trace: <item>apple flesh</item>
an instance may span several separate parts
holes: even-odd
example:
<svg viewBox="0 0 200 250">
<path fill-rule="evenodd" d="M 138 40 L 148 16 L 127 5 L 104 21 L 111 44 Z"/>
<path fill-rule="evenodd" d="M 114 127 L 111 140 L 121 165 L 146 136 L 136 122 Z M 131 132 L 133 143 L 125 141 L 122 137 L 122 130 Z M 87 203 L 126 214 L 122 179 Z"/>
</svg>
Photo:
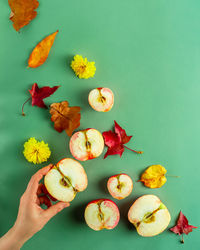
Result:
<svg viewBox="0 0 200 250">
<path fill-rule="evenodd" d="M 112 91 L 108 88 L 97 88 L 92 90 L 91 90 L 89 94 L 88 99 L 90 106 L 95 110 L 101 112 L 108 112 L 112 107 L 114 103 L 114 96 Z"/>
<path fill-rule="evenodd" d="M 120 217 L 119 209 L 118 208 L 116 204 L 112 201 L 108 199 L 99 199 L 91 202 L 86 206 L 85 212 L 84 217 L 85 215 L 85 220 L 88 226 L 94 230 L 97 231 L 104 229 L 112 229 L 116 227 L 119 221 Z"/>
<path fill-rule="evenodd" d="M 107 186 L 108 190 L 112 197 L 117 199 L 120 200 L 125 198 L 131 194 L 133 187 L 133 183 L 131 178 L 126 174 L 118 174 L 113 176 L 108 179 Z"/>
<path fill-rule="evenodd" d="M 84 191 L 86 188 L 88 183 L 87 176 L 84 169 L 80 163 L 73 159 L 67 158 L 65 158 L 57 163 L 57 165 L 52 168 L 46 175 L 44 179 L 44 183 L 47 190 L 50 195 L 56 199 L 60 201 L 69 202 L 73 200 L 78 192 Z"/>
<path fill-rule="evenodd" d="M 159 234 L 165 230 L 169 224 L 171 217 L 169 212 L 165 205 L 163 204 L 157 196 L 153 195 L 144 195 L 137 199 L 130 208 L 128 214 L 128 218 L 131 223 L 135 226 L 137 231 L 139 235 L 146 237 L 151 237 Z"/>
<path fill-rule="evenodd" d="M 103 151 L 104 147 L 104 140 L 102 135 L 98 130 L 94 129 L 88 129 L 77 132 L 71 137 L 69 145 L 70 145 L 70 149 L 71 153 L 77 160 L 84 161 L 96 158 L 96 157 L 100 156 Z"/>
</svg>

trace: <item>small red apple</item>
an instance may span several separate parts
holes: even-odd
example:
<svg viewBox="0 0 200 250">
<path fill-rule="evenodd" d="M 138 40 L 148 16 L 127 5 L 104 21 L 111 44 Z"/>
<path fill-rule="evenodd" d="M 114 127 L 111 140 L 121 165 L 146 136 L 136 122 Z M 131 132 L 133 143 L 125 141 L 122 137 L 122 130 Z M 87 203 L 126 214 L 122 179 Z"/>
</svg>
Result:
<svg viewBox="0 0 200 250">
<path fill-rule="evenodd" d="M 112 197 L 117 199 L 120 200 L 125 198 L 131 194 L 133 187 L 133 183 L 131 178 L 126 174 L 118 174 L 113 176 L 108 179 L 107 186 L 108 190 Z"/>
<path fill-rule="evenodd" d="M 90 128 L 91 129 L 87 129 L 80 131 L 77 132 L 71 137 L 69 145 L 70 145 L 70 149 L 71 153 L 77 160 L 84 161 L 96 158 L 96 157 L 100 156 L 103 151 L 104 147 L 104 140 L 102 135 L 98 130 Z"/>
<path fill-rule="evenodd" d="M 89 94 L 88 99 L 90 106 L 95 110 L 101 112 L 108 112 L 112 107 L 114 103 L 114 96 L 112 91 L 108 88 L 97 88 L 92 90 L 91 90 Z"/>
<path fill-rule="evenodd" d="M 97 231 L 104 229 L 112 229 L 116 227 L 119 221 L 120 217 L 120 216 L 119 210 L 116 204 L 112 201 L 108 199 L 97 199 L 99 200 L 94 200 L 89 203 L 86 207 L 84 217 L 85 215 L 85 220 L 88 226 L 94 230 Z"/>
</svg>

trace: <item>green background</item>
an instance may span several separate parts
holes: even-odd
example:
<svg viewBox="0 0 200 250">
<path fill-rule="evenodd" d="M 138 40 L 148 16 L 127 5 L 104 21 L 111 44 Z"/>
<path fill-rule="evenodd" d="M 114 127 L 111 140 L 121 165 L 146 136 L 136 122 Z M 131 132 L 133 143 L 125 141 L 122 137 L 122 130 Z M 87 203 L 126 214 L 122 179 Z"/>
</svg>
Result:
<svg viewBox="0 0 200 250">
<path fill-rule="evenodd" d="M 0 89 L 0 155 L 1 163 L 0 186 L 0 230 L 1 236 L 12 226 L 16 218 L 19 200 L 31 176 L 41 167 L 27 162 L 22 154 L 24 142 L 31 136 L 49 143 L 52 153 L 49 163 L 55 163 L 65 157 L 71 157 L 68 145 L 69 139 L 64 132 L 60 134 L 54 130 L 47 111 L 27 104 L 25 107 L 26 117 L 21 116 L 21 105 L 29 97 L 28 90 L 35 81 L 39 86 L 58 85 L 62 86 L 55 94 L 46 100 L 46 104 L 68 100 L 71 106 L 78 105 L 82 107 L 82 116 L 80 129 L 94 127 L 102 132 L 111 129 L 115 119 L 133 138 L 127 146 L 144 151 L 144 155 L 137 155 L 125 149 L 123 157 L 111 156 L 103 161 L 103 155 L 96 159 L 83 163 L 90 182 L 86 191 L 78 194 L 70 206 L 55 217 L 38 233 L 24 245 L 23 250 L 48 249 L 89 249 L 94 250 L 129 249 L 190 249 L 194 250 L 199 249 L 199 228 L 185 238 L 185 245 L 180 244 L 179 237 L 167 230 L 158 236 L 150 238 L 141 238 L 127 220 L 127 211 L 134 200 L 141 195 L 148 194 L 158 195 L 170 211 L 172 218 L 169 228 L 174 225 L 180 209 L 188 218 L 191 224 L 199 227 L 199 192 L 200 160 L 199 155 L 200 129 L 200 116 L 199 112 L 200 100 L 200 0 L 103 0 L 99 1 L 91 0 L 48 0 L 40 0 L 37 17 L 19 33 L 15 32 L 9 19 L 10 9 L 6 0 L 0 2 L 1 17 L 0 62 L 0 74 L 1 78 Z M 105 188 L 107 178 L 113 174 L 124 172 L 128 174 L 136 181 L 144 169 L 151 164 L 160 164 L 166 167 L 169 174 L 182 176 L 178 179 L 168 177 L 167 183 L 160 189 L 152 190 L 145 187 L 140 183 L 134 183 L 134 190 L 128 198 L 116 202 L 120 209 L 122 219 L 114 230 L 96 232 L 87 227 L 83 218 L 84 208 L 88 201 L 98 198 L 111 198 Z M 59 28 L 59 32 L 48 59 L 41 67 L 34 69 L 27 69 L 27 60 L 31 51 L 39 41 Z M 93 88 L 102 86 L 110 87 L 115 95 L 115 105 L 109 113 L 100 113 L 91 109 L 87 100 L 88 92 Z M 74 54 L 80 54 L 96 62 L 97 71 L 93 79 L 83 80 L 77 79 L 69 66 Z"/>
</svg>

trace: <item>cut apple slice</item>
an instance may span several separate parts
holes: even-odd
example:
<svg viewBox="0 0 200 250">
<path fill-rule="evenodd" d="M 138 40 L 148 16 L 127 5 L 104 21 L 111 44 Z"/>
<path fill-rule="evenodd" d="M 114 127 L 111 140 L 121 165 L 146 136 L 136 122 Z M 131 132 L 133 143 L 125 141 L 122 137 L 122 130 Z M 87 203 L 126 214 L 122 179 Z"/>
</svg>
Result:
<svg viewBox="0 0 200 250">
<path fill-rule="evenodd" d="M 153 195 L 144 195 L 137 199 L 130 208 L 128 214 L 128 218 L 131 223 L 135 226 L 137 231 L 139 235 L 146 237 L 151 237 L 159 234 L 165 230 L 169 224 L 171 217 L 169 212 L 165 205 L 163 204 L 157 196 Z"/>
<path fill-rule="evenodd" d="M 133 187 L 133 183 L 131 178 L 126 174 L 118 174 L 113 176 L 108 179 L 107 186 L 108 190 L 112 197 L 118 199 L 118 200 L 123 199 L 130 195 L 130 194 L 132 191 Z"/>
<path fill-rule="evenodd" d="M 108 88 L 97 88 L 92 90 L 91 90 L 89 94 L 88 99 L 90 106 L 95 110 L 101 112 L 108 112 L 112 107 L 114 103 L 114 96 L 112 91 Z"/>
<path fill-rule="evenodd" d="M 78 192 L 84 191 L 86 188 L 88 183 L 87 176 L 84 169 L 80 163 L 73 159 L 67 158 L 65 158 L 57 163 L 57 165 L 52 168 L 47 174 L 44 179 L 44 183 L 47 190 L 51 196 L 60 201 L 69 202 L 73 200 Z"/>
<path fill-rule="evenodd" d="M 96 158 L 96 157 L 100 156 L 103 151 L 104 147 L 104 142 L 102 134 L 97 130 L 95 129 L 87 129 L 74 133 L 70 140 L 70 149 L 71 153 L 77 160 L 84 161 Z"/>
<path fill-rule="evenodd" d="M 119 209 L 118 208 L 116 204 L 112 201 L 108 199 L 99 199 L 93 201 L 88 204 L 85 210 L 85 220 L 88 226 L 94 230 L 97 231 L 104 229 L 112 229 L 116 227 L 119 221 L 120 217 Z"/>
</svg>

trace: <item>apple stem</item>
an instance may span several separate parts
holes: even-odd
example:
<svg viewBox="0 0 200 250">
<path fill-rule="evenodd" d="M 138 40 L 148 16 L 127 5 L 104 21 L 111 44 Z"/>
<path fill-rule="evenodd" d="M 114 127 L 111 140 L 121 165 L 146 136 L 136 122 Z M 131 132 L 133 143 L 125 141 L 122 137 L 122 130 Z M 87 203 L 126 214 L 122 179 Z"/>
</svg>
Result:
<svg viewBox="0 0 200 250">
<path fill-rule="evenodd" d="M 181 243 L 183 244 L 184 243 L 183 234 L 182 235 Z"/>
<path fill-rule="evenodd" d="M 166 174 L 165 176 L 178 178 L 181 176 L 178 176 Z"/>
<path fill-rule="evenodd" d="M 24 110 L 24 106 L 30 99 L 31 101 L 31 97 L 29 97 L 24 103 L 22 106 L 22 116 L 25 116 L 25 114 L 23 110 Z"/>
<path fill-rule="evenodd" d="M 127 147 L 128 146 L 123 145 L 124 147 L 131 151 L 136 153 L 141 154 L 144 152 L 142 151 L 136 151 Z"/>
</svg>

